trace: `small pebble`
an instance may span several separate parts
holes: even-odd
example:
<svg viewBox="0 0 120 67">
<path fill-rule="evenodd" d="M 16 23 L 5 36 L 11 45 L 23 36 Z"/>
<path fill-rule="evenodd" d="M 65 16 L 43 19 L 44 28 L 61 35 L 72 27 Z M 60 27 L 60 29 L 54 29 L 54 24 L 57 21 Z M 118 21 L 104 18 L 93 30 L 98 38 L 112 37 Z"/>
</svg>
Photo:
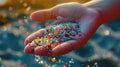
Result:
<svg viewBox="0 0 120 67">
<path fill-rule="evenodd" d="M 52 62 L 56 62 L 57 61 L 55 57 L 51 59 Z"/>
</svg>

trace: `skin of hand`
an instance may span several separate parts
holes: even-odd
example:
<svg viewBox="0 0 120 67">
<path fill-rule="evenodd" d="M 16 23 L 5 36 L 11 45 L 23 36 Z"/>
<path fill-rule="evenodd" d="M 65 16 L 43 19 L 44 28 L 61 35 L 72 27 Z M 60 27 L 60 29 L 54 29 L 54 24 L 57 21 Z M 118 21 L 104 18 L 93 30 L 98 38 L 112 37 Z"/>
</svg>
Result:
<svg viewBox="0 0 120 67">
<path fill-rule="evenodd" d="M 47 48 L 44 47 L 46 46 L 41 46 L 35 47 L 35 44 L 31 43 L 36 37 L 41 36 L 42 36 L 42 34 L 46 31 L 45 29 L 41 29 L 36 32 L 33 33 L 26 38 L 25 43 L 25 47 L 24 49 L 25 53 L 30 54 L 34 54 L 42 56 L 49 56 L 47 55 L 51 56 L 52 55 L 57 56 L 65 54 L 73 50 L 83 47 L 88 40 L 90 39 L 97 29 L 101 24 L 102 21 L 103 23 L 101 16 L 101 12 L 100 14 L 98 10 L 92 8 L 88 8 L 78 3 L 74 2 L 69 2 L 71 3 L 66 3 L 60 4 L 54 7 L 49 9 L 39 10 L 32 13 L 30 17 L 31 17 L 32 20 L 41 22 L 53 19 L 57 19 L 52 23 L 56 22 L 59 23 L 57 22 L 68 21 L 73 21 L 73 20 L 79 23 L 79 24 L 81 28 L 80 28 L 82 33 L 81 34 L 77 36 L 75 40 L 71 40 L 58 45 L 59 46 L 57 46 L 50 51 L 52 52 L 48 54 Z"/>
</svg>

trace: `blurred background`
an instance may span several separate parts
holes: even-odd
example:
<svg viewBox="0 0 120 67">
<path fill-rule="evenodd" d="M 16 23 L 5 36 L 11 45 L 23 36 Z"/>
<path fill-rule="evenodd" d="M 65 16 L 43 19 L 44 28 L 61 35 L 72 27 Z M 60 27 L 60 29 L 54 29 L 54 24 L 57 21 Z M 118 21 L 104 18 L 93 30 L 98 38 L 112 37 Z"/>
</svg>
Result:
<svg viewBox="0 0 120 67">
<path fill-rule="evenodd" d="M 120 67 L 120 18 L 116 18 L 115 20 L 110 21 L 110 23 L 105 24 L 100 27 L 99 28 L 92 38 L 90 39 L 84 47 L 61 56 L 56 57 L 57 62 L 53 62 L 49 59 L 47 57 L 43 57 L 31 55 L 28 55 L 24 53 L 24 41 L 27 36 L 32 33 L 40 29 L 45 27 L 47 25 L 44 23 L 40 23 L 32 21 L 29 17 L 30 13 L 37 10 L 49 8 L 61 3 L 70 2 L 75 2 L 84 3 L 91 0 L 0 0 L 0 67 L 42 67 Z"/>
</svg>

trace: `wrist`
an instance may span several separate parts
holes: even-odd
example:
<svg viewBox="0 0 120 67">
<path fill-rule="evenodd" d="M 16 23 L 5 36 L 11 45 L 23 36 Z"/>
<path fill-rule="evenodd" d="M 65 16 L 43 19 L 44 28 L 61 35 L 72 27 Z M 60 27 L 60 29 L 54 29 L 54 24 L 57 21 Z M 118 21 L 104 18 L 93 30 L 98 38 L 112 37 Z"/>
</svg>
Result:
<svg viewBox="0 0 120 67">
<path fill-rule="evenodd" d="M 93 9 L 97 14 L 97 15 L 99 22 L 100 25 L 105 23 L 105 21 L 101 8 L 97 7 L 91 7 L 91 9 Z"/>
<path fill-rule="evenodd" d="M 103 14 L 99 8 L 86 8 L 88 9 L 88 13 L 90 14 L 87 14 L 91 16 L 92 17 L 90 18 L 94 18 L 94 22 L 91 22 L 94 24 L 99 27 L 100 25 L 104 24 L 104 21 Z M 93 19 L 91 19 L 91 20 L 92 20 Z"/>
<path fill-rule="evenodd" d="M 103 0 L 99 0 L 97 1 L 92 1 L 82 4 L 84 6 L 88 9 L 92 10 L 91 12 L 95 14 L 95 15 L 98 20 L 96 21 L 99 21 L 95 23 L 98 23 L 100 25 L 105 23 L 105 22 L 102 10 L 99 6 L 93 5 L 101 1 Z M 90 10 L 88 10 L 88 11 L 89 11 Z"/>
</svg>

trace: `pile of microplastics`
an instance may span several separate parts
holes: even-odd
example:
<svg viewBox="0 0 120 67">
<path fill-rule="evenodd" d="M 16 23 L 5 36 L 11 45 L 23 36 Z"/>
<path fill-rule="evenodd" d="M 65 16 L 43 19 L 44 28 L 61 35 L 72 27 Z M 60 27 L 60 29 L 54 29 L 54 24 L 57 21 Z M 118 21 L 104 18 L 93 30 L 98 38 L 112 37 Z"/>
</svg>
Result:
<svg viewBox="0 0 120 67">
<path fill-rule="evenodd" d="M 46 32 L 43 32 L 45 33 L 41 36 L 43 37 L 35 37 L 37 38 L 32 41 L 32 43 L 33 41 L 35 45 L 36 43 L 36 46 L 42 46 L 46 45 L 50 47 L 51 48 L 53 48 L 58 45 L 62 43 L 73 39 L 73 37 L 74 37 L 80 33 L 80 27 L 78 23 L 72 23 L 68 22 L 70 23 L 66 22 L 68 23 L 63 23 L 56 25 L 50 25 L 46 27 Z"/>
</svg>

